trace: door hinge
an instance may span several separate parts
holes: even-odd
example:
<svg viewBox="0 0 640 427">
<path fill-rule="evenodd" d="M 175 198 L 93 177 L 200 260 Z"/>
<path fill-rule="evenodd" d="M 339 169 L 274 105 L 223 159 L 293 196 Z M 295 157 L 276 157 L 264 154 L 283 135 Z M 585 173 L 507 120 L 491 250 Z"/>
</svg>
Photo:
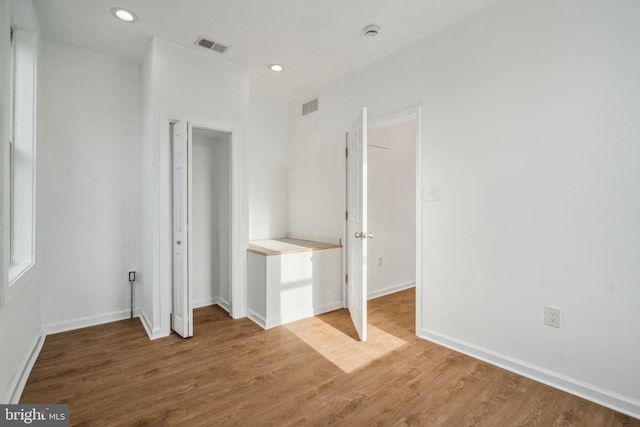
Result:
<svg viewBox="0 0 640 427">
<path fill-rule="evenodd" d="M 349 284 L 347 283 L 349 283 L 349 277 L 347 273 L 345 276 L 345 283 Z"/>
<path fill-rule="evenodd" d="M 346 132 L 345 135 L 345 157 L 348 157 L 348 132 Z"/>
<path fill-rule="evenodd" d="M 345 211 L 345 220 L 348 220 L 349 219 L 348 212 L 349 211 Z"/>
</svg>

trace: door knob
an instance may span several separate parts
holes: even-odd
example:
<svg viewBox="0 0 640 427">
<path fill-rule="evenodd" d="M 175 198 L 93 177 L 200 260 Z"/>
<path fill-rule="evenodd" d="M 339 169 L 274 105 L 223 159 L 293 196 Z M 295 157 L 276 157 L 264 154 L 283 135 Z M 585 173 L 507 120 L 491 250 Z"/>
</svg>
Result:
<svg viewBox="0 0 640 427">
<path fill-rule="evenodd" d="M 177 243 L 177 245 L 181 245 L 182 242 L 179 240 L 175 243 Z"/>
<path fill-rule="evenodd" d="M 368 232 L 356 232 L 355 234 L 354 232 L 354 237 L 360 239 L 371 239 L 373 238 L 373 234 Z"/>
</svg>

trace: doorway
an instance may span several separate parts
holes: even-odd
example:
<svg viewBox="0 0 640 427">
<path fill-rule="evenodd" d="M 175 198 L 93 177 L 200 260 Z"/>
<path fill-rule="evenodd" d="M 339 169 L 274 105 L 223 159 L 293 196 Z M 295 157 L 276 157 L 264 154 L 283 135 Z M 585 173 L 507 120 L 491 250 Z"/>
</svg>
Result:
<svg viewBox="0 0 640 427">
<path fill-rule="evenodd" d="M 172 229 L 173 236 L 171 329 L 185 338 L 193 335 L 193 308 L 216 304 L 230 313 L 232 292 L 231 268 L 232 192 L 231 185 L 232 133 L 196 126 L 186 122 L 175 122 L 172 127 Z"/>
<path fill-rule="evenodd" d="M 377 228 L 376 221 L 389 221 L 387 217 L 393 215 L 397 208 L 384 209 L 380 207 L 395 202 L 401 204 L 405 214 L 399 213 L 407 223 L 403 225 L 397 221 L 391 227 L 390 232 L 385 229 L 373 246 L 368 267 L 374 278 L 367 298 L 372 299 L 415 287 L 415 334 L 419 330 L 421 311 L 422 243 L 422 171 L 421 150 L 422 140 L 421 107 L 419 105 L 368 120 L 369 142 L 369 152 L 376 150 L 371 167 L 382 170 L 379 178 L 384 181 L 383 185 L 395 187 L 399 194 L 394 194 L 390 188 L 377 194 L 375 187 L 369 186 L 374 209 L 381 212 L 372 213 L 373 226 Z M 385 240 L 394 241 L 376 255 L 377 248 L 376 244 Z M 375 157 L 387 157 L 385 167 L 376 166 L 377 162 Z M 389 180 L 384 177 L 397 177 Z"/>
<path fill-rule="evenodd" d="M 368 121 L 365 107 L 347 136 L 346 187 L 345 256 L 345 286 L 346 303 L 361 340 L 367 340 L 367 300 L 415 287 L 415 310 L 416 332 L 420 323 L 421 243 L 421 108 L 417 106 Z M 381 242 L 369 251 L 369 243 L 376 234 L 380 236 L 375 242 Z M 369 184 L 371 166 L 375 168 L 373 186 Z M 376 210 L 372 224 L 368 217 L 370 208 Z M 355 142 L 364 141 L 366 149 L 358 150 Z M 373 165 L 369 164 L 369 154 L 375 156 Z M 373 287 L 369 288 L 369 277 L 374 277 Z M 388 273 L 381 271 L 392 263 Z M 373 133 L 373 142 L 369 143 L 369 133 Z M 395 147 L 392 155 L 387 151 L 393 146 Z M 369 202 L 369 197 L 373 197 L 373 206 Z M 350 225 L 356 221 L 359 228 Z M 388 150 L 376 152 L 370 150 Z"/>
<path fill-rule="evenodd" d="M 368 300 L 414 287 L 416 283 L 416 164 L 416 119 L 408 118 L 404 121 L 368 127 L 368 183 L 369 187 L 368 208 L 368 227 L 375 234 L 375 238 L 369 241 L 368 256 Z"/>
<path fill-rule="evenodd" d="M 231 291 L 230 286 L 230 190 L 230 149 L 231 133 L 193 127 L 192 194 L 192 264 L 191 269 L 192 299 L 194 308 L 217 304 L 226 311 L 230 312 Z"/>
</svg>

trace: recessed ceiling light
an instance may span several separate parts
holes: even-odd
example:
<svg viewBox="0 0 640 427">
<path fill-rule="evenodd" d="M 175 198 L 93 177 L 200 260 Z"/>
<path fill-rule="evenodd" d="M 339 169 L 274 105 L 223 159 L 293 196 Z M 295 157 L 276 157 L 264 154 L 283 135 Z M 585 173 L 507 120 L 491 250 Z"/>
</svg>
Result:
<svg viewBox="0 0 640 427">
<path fill-rule="evenodd" d="M 272 64 L 268 67 L 273 71 L 276 72 L 280 72 L 284 70 L 284 66 L 280 64 Z"/>
<path fill-rule="evenodd" d="M 111 9 L 111 13 L 116 17 L 121 20 L 125 22 L 130 22 L 130 23 L 139 21 L 138 20 L 138 18 L 136 14 L 124 8 L 118 7 L 116 7 Z"/>
</svg>

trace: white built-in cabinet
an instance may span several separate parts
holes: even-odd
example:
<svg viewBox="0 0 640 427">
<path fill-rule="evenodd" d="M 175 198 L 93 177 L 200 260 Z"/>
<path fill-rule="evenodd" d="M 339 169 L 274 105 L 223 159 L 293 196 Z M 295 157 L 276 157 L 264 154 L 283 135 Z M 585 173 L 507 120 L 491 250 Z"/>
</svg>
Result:
<svg viewBox="0 0 640 427">
<path fill-rule="evenodd" d="M 248 317 L 266 329 L 344 307 L 342 279 L 342 249 L 340 245 L 286 238 L 254 241 L 249 242 L 248 257 Z"/>
</svg>

